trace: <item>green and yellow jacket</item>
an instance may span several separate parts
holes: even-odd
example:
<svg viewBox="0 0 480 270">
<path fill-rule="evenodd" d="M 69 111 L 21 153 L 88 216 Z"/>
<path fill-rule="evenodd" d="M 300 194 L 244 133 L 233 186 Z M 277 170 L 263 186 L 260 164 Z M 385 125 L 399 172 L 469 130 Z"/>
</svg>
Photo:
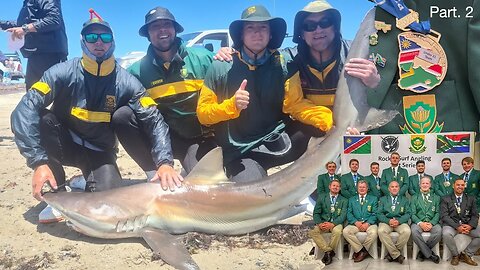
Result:
<svg viewBox="0 0 480 270">
<path fill-rule="evenodd" d="M 396 180 L 399 184 L 400 188 L 399 195 L 404 196 L 405 196 L 409 188 L 409 180 L 408 171 L 404 168 L 399 167 L 401 166 L 397 166 L 396 173 L 395 177 L 393 174 L 392 167 L 388 168 L 386 168 L 382 171 L 381 182 L 381 189 L 383 194 L 390 194 L 388 188 L 389 185 L 391 181 Z"/>
<path fill-rule="evenodd" d="M 453 192 L 453 188 L 454 182 L 460 177 L 450 171 L 448 174 L 447 181 L 443 172 L 435 177 L 432 186 L 435 193 L 436 194 L 441 197 L 452 194 Z"/>
<path fill-rule="evenodd" d="M 262 144 L 265 139 L 275 133 L 281 132 L 285 126 L 284 121 L 286 117 L 282 111 L 285 94 L 284 86 L 287 73 L 283 58 L 277 50 L 266 51 L 269 55 L 262 65 L 252 65 L 243 60 L 240 52 L 234 53 L 232 62 L 225 62 L 215 61 L 207 73 L 200 95 L 197 110 L 198 119 L 203 125 L 213 126 L 217 142 L 222 148 L 224 156 L 224 162 L 228 162 L 238 158 L 251 149 Z M 246 89 L 249 93 L 249 106 L 240 112 L 235 105 L 235 93 L 245 78 L 247 82 Z"/>
<path fill-rule="evenodd" d="M 348 173 L 341 176 L 341 195 L 348 199 L 354 196 L 358 195 L 356 183 L 357 185 L 359 180 L 364 180 L 364 177 L 357 172 L 357 183 L 354 182 L 353 175 L 351 172 Z"/>
<path fill-rule="evenodd" d="M 379 201 L 377 213 L 377 217 L 378 221 L 384 223 L 388 224 L 390 219 L 394 218 L 399 221 L 400 225 L 408 222 L 410 218 L 411 212 L 410 208 L 410 204 L 408 200 L 405 196 L 398 195 L 396 203 L 394 209 L 393 207 L 392 198 L 389 192 L 389 195 L 383 196 Z"/>
<path fill-rule="evenodd" d="M 377 182 L 377 178 L 376 180 L 372 173 L 371 175 L 365 177 L 365 181 L 366 180 L 368 184 L 368 188 L 369 194 L 376 196 L 378 198 L 382 197 L 383 195 L 380 184 L 381 184 L 381 178 L 377 176 L 378 180 L 378 184 Z"/>
<path fill-rule="evenodd" d="M 157 107 L 165 119 L 170 128 L 170 132 L 187 139 L 196 138 L 210 133 L 211 130 L 200 124 L 197 118 L 196 112 L 196 108 L 200 91 L 203 85 L 205 76 L 213 60 L 213 53 L 203 48 L 199 48 L 187 47 L 177 39 L 178 51 L 171 62 L 166 63 L 157 57 L 151 44 L 148 49 L 147 55 L 128 68 L 128 71 L 138 78 L 146 89 L 149 96 L 153 98 L 157 104 Z"/>
<path fill-rule="evenodd" d="M 313 216 L 315 224 L 319 224 L 325 222 L 331 222 L 336 225 L 343 224 L 346 218 L 348 204 L 348 200 L 343 197 L 338 193 L 335 203 L 332 208 L 330 192 L 324 193 L 320 195 L 317 199 L 315 207 L 313 212 Z"/>
<path fill-rule="evenodd" d="M 417 174 L 409 176 L 409 194 L 412 196 L 418 193 L 420 189 L 420 177 L 418 173 Z M 430 178 L 430 181 L 432 187 L 433 185 L 433 177 L 427 174 L 424 174 L 424 176 L 426 176 Z"/>
<path fill-rule="evenodd" d="M 330 183 L 332 180 L 327 172 L 326 174 L 322 174 L 318 176 L 317 183 L 317 190 L 318 198 L 321 194 L 329 192 L 329 187 Z M 340 181 L 340 175 L 336 174 L 332 178 Z"/>
<path fill-rule="evenodd" d="M 420 222 L 428 222 L 434 225 L 439 224 L 440 214 L 440 197 L 436 194 L 432 192 L 429 192 L 426 202 L 424 199 L 423 194 L 419 192 L 411 198 L 410 209 L 411 207 L 411 215 L 412 223 L 417 224 Z"/>
</svg>

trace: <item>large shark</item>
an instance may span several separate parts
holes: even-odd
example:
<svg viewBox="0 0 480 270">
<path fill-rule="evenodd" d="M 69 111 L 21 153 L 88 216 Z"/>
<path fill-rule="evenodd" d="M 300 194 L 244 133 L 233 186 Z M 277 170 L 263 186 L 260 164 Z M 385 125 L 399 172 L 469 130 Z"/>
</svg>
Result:
<svg viewBox="0 0 480 270">
<path fill-rule="evenodd" d="M 63 214 L 73 228 L 86 235 L 102 238 L 115 238 L 142 237 L 154 251 L 158 253 L 165 262 L 179 269 L 199 269 L 179 239 L 173 235 L 194 231 L 214 234 L 235 235 L 256 231 L 275 224 L 295 211 L 295 205 L 315 190 L 317 175 L 324 173 L 324 165 L 327 161 L 336 159 L 342 149 L 341 142 L 347 127 L 355 127 L 362 131 L 378 127 L 389 122 L 397 112 L 379 110 L 369 107 L 366 101 L 366 88 L 361 81 L 342 73 L 336 94 L 334 109 L 334 127 L 321 139 L 312 139 L 305 154 L 292 164 L 279 172 L 260 180 L 244 183 L 232 183 L 226 178 L 223 170 L 221 149 L 215 149 L 205 156 L 185 179 L 184 185 L 173 192 L 163 190 L 158 183 L 145 183 L 97 193 L 50 193 L 44 195 L 45 201 Z M 368 53 L 369 35 L 376 32 L 374 28 L 374 12 L 370 11 L 362 23 L 350 50 L 348 58 L 357 57 L 366 58 Z"/>
</svg>

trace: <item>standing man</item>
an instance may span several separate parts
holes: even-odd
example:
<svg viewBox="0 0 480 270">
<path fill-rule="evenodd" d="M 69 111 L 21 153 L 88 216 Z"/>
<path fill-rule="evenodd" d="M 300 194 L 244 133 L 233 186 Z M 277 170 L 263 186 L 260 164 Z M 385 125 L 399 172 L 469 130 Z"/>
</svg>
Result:
<svg viewBox="0 0 480 270">
<path fill-rule="evenodd" d="M 342 189 L 341 192 L 342 196 L 343 196 L 348 199 L 358 194 L 357 191 L 357 185 L 360 180 L 363 180 L 364 177 L 358 173 L 359 165 L 359 161 L 356 159 L 351 159 L 349 162 L 350 172 L 341 176 Z"/>
<path fill-rule="evenodd" d="M 54 189 L 64 189 L 65 173 L 62 165 L 78 167 L 87 181 L 85 190 L 89 192 L 107 190 L 119 186 L 121 178 L 116 162 L 117 143 L 114 128 L 118 109 L 124 106 L 130 107 L 141 122 L 144 134 L 148 133 L 157 169 L 154 180 L 160 180 L 164 189 L 181 186 L 182 177 L 175 172 L 168 133 L 168 128 L 161 115 L 154 106 L 149 106 L 154 103 L 146 94 L 145 90 L 136 79 L 117 64 L 113 55 L 115 44 L 112 30 L 109 24 L 96 16 L 84 23 L 81 32 L 81 40 L 83 56 L 54 66 L 45 72 L 40 81 L 35 83 L 23 97 L 11 115 L 12 130 L 14 134 L 16 143 L 21 153 L 27 160 L 27 165 L 34 170 L 32 182 L 32 194 L 38 201 L 43 199 L 41 192 L 43 186 L 46 182 Z M 48 223 L 62 218 L 51 207 L 47 207 L 40 215 L 40 222 Z"/>
<path fill-rule="evenodd" d="M 478 198 L 479 191 L 480 177 L 480 171 L 474 169 L 474 159 L 470 157 L 466 157 L 462 159 L 462 165 L 464 172 L 459 177 L 465 181 L 465 193 L 472 196 L 476 198 L 477 208 L 478 209 L 480 205 L 480 198 Z"/>
<path fill-rule="evenodd" d="M 391 181 L 397 181 L 400 187 L 399 195 L 405 196 L 408 189 L 409 184 L 408 175 L 408 171 L 399 165 L 400 159 L 400 154 L 396 152 L 393 152 L 390 157 L 391 167 L 387 168 L 382 171 L 381 182 L 381 189 L 383 194 L 389 194 L 388 188 Z"/>
<path fill-rule="evenodd" d="M 12 39 L 25 39 L 24 45 L 21 49 L 22 56 L 28 59 L 25 81 L 27 90 L 31 88 L 33 84 L 39 81 L 45 71 L 56 63 L 66 61 L 68 50 L 67 38 L 62 13 L 60 0 L 24 0 L 23 5 L 16 21 L 0 21 L 0 28 L 12 34 Z"/>
<path fill-rule="evenodd" d="M 471 258 L 480 246 L 480 227 L 478 227 L 478 214 L 477 207 L 474 196 L 465 193 L 465 180 L 461 179 L 457 179 L 454 183 L 454 193 L 446 196 L 441 199 L 441 217 L 443 228 L 442 232 L 443 240 L 452 254 L 451 265 L 458 265 L 460 260 L 470 265 L 477 266 L 478 264 Z M 472 239 L 472 240 L 465 250 L 459 254 L 454 238 L 458 233 L 469 235 Z"/>
<path fill-rule="evenodd" d="M 367 181 L 369 188 L 370 193 L 380 199 L 382 197 L 382 193 L 380 184 L 381 182 L 381 178 L 378 173 L 379 173 L 379 163 L 377 162 L 372 162 L 370 165 L 371 175 L 365 177 L 366 182 Z"/>
<path fill-rule="evenodd" d="M 421 260 L 428 259 L 437 264 L 440 262 L 440 257 L 431 250 L 441 241 L 442 229 L 439 223 L 440 213 L 439 214 L 440 204 L 440 197 L 434 193 L 431 187 L 431 178 L 425 176 L 421 178 L 420 187 L 420 192 L 413 196 L 411 200 L 411 213 L 412 211 L 411 220 L 412 220 L 411 227 L 411 231 L 413 240 L 420 250 L 417 257 Z M 430 236 L 426 243 L 421 234 L 424 232 L 430 232 Z"/>
<path fill-rule="evenodd" d="M 388 252 L 386 257 L 389 262 L 393 262 L 394 261 L 403 264 L 405 258 L 400 252 L 407 243 L 410 236 L 411 232 L 408 222 L 410 218 L 411 210 L 410 212 L 409 202 L 405 196 L 399 194 L 399 190 L 400 190 L 398 182 L 394 180 L 389 183 L 388 194 L 380 199 L 377 212 L 377 218 L 379 222 L 378 229 L 378 235 L 380 240 L 385 246 Z M 396 243 L 393 243 L 390 234 L 393 231 L 397 232 L 399 236 Z"/>
<path fill-rule="evenodd" d="M 320 194 L 329 192 L 329 186 L 331 181 L 336 180 L 340 181 L 340 175 L 336 174 L 336 169 L 337 167 L 335 162 L 331 161 L 329 161 L 325 166 L 327 170 L 327 173 L 318 176 L 317 185 L 317 198 L 320 197 Z"/>
<path fill-rule="evenodd" d="M 186 48 L 177 34 L 183 32 L 183 28 L 175 19 L 168 9 L 161 7 L 157 7 L 148 11 L 145 17 L 145 23 L 139 30 L 140 36 L 145 37 L 150 41 L 146 56 L 132 65 L 128 69 L 144 86 L 168 125 L 174 159 L 179 159 L 187 174 L 194 167 L 199 159 L 215 146 L 212 130 L 200 124 L 196 114 L 196 108 L 200 91 L 206 72 L 212 61 L 213 54 L 204 48 Z M 128 153 L 146 173 L 149 180 L 153 175 L 156 169 L 150 151 L 151 147 L 146 136 L 142 135 L 141 128 L 132 110 L 124 108 L 121 125 L 118 129 L 118 138 Z"/>
<path fill-rule="evenodd" d="M 358 195 L 350 198 L 348 204 L 347 220 L 348 224 L 343 231 L 343 235 L 345 239 L 350 245 L 354 252 L 353 256 L 354 262 L 361 262 L 369 255 L 368 251 L 377 237 L 377 204 L 378 199 L 374 195 L 367 194 L 368 190 L 368 185 L 365 180 L 361 180 L 357 183 Z M 366 232 L 367 236 L 362 245 L 355 234 L 358 232 Z"/>
<path fill-rule="evenodd" d="M 451 165 L 451 159 L 447 157 L 442 159 L 441 164 L 443 172 L 436 176 L 435 175 L 434 183 L 433 181 L 434 188 L 433 188 L 436 194 L 441 197 L 452 194 L 453 192 L 453 187 L 455 180 L 460 178 L 459 176 L 450 171 Z"/>
<path fill-rule="evenodd" d="M 431 179 L 431 183 L 433 181 L 433 177 L 427 174 L 425 174 L 425 161 L 423 160 L 419 160 L 416 162 L 416 166 L 417 174 L 409 176 L 409 193 L 412 197 L 413 196 L 419 192 L 420 188 L 420 183 L 421 179 L 425 176 Z"/>
<path fill-rule="evenodd" d="M 340 190 L 340 181 L 334 178 L 329 185 L 329 193 L 322 193 L 317 199 L 313 214 L 315 225 L 313 229 L 308 232 L 308 236 L 312 238 L 319 248 L 321 250 L 325 253 L 321 261 L 327 265 L 332 264 L 332 259 L 335 255 L 334 251 L 337 247 L 341 238 L 343 229 L 343 224 L 346 218 L 347 212 L 348 201 L 339 194 Z M 322 234 L 331 232 L 330 244 L 326 242 Z"/>
</svg>

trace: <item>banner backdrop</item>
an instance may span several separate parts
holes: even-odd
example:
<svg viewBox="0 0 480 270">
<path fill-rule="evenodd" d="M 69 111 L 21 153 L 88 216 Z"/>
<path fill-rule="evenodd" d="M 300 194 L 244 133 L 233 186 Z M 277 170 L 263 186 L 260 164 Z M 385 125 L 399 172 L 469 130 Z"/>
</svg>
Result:
<svg viewBox="0 0 480 270">
<path fill-rule="evenodd" d="M 364 176 L 370 175 L 370 163 L 375 161 L 380 164 L 380 174 L 384 168 L 390 167 L 389 157 L 392 152 L 398 152 L 401 157 L 400 166 L 408 170 L 409 175 L 416 174 L 415 164 L 417 160 L 425 160 L 425 173 L 434 176 L 442 173 L 441 160 L 445 157 L 449 157 L 452 161 L 451 171 L 456 174 L 460 175 L 463 171 L 461 164 L 461 160 L 465 157 L 473 157 L 474 149 L 474 132 L 455 132 L 453 133 L 404 134 L 372 135 L 363 135 L 351 136 L 345 135 L 343 139 L 343 151 L 341 157 L 341 164 L 348 164 L 342 167 L 342 175 L 350 171 L 348 165 L 349 160 L 353 158 L 358 159 L 360 164 L 359 173 Z"/>
</svg>

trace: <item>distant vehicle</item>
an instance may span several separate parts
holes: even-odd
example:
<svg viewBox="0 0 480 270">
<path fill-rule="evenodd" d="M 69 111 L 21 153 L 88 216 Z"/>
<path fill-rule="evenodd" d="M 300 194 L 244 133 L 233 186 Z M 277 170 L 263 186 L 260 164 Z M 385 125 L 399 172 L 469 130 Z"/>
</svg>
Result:
<svg viewBox="0 0 480 270">
<path fill-rule="evenodd" d="M 188 33 L 182 34 L 177 37 L 181 38 L 186 45 L 186 47 L 204 47 L 209 50 L 213 52 L 217 52 L 221 47 L 233 47 L 233 42 L 229 34 L 228 29 L 217 29 L 215 30 L 207 30 Z M 138 51 L 133 51 L 135 52 L 130 52 L 126 55 L 121 57 L 117 60 L 123 68 L 127 68 L 135 62 L 139 60 L 146 55 L 146 52 Z"/>
</svg>

